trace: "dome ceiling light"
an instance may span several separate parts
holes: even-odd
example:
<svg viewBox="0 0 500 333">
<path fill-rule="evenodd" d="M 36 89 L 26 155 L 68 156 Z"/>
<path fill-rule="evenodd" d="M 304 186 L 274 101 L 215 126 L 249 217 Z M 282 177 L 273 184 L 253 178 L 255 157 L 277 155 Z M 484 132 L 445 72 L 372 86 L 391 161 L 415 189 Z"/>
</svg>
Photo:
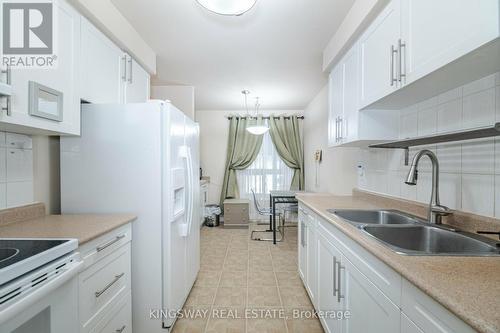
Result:
<svg viewBox="0 0 500 333">
<path fill-rule="evenodd" d="M 196 0 L 196 2 L 206 9 L 212 12 L 220 15 L 233 16 L 238 16 L 242 15 L 251 9 L 256 4 L 257 0 Z"/>
</svg>

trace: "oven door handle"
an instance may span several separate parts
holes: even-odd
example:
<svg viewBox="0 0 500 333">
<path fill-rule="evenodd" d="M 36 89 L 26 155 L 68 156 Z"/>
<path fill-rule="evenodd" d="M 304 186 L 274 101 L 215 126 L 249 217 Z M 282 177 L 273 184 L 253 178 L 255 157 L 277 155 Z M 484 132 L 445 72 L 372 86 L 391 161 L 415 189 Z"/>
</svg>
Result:
<svg viewBox="0 0 500 333">
<path fill-rule="evenodd" d="M 24 311 L 29 307 L 42 299 L 76 276 L 80 272 L 83 267 L 83 261 L 70 263 L 70 267 L 49 282 L 41 286 L 25 297 L 20 298 L 19 300 L 0 311 L 0 325 L 15 316 Z"/>
</svg>

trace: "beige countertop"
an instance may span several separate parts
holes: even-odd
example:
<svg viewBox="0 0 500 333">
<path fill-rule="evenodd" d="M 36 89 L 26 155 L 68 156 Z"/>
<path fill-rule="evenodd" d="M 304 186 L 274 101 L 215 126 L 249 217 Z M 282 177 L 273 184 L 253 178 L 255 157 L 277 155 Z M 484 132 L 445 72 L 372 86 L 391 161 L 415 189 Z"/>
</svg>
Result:
<svg viewBox="0 0 500 333">
<path fill-rule="evenodd" d="M 33 218 L 22 221 L 18 221 L 0 226 L 0 238 L 78 238 L 79 246 L 136 219 L 136 216 L 124 214 L 96 215 L 83 214 L 81 215 L 50 215 Z"/>
<path fill-rule="evenodd" d="M 500 257 L 461 257 L 439 256 L 408 256 L 398 255 L 377 241 L 361 233 L 358 229 L 327 212 L 331 208 L 362 209 L 387 208 L 398 209 L 404 211 L 407 205 L 403 202 L 400 206 L 380 200 L 371 200 L 367 197 L 357 196 L 335 196 L 328 194 L 303 193 L 297 195 L 298 200 L 326 220 L 333 224 L 339 229 L 419 288 L 479 332 L 492 333 L 500 333 Z"/>
</svg>

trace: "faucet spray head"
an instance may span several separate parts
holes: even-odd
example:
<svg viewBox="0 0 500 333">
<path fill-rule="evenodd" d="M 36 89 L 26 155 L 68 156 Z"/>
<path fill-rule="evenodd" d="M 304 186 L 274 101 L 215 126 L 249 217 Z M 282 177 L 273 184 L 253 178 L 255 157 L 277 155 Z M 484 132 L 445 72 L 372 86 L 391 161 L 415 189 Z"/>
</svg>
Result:
<svg viewBox="0 0 500 333">
<path fill-rule="evenodd" d="M 405 182 L 407 185 L 411 185 L 413 186 L 417 184 L 418 175 L 418 171 L 416 166 L 417 165 L 413 164 L 411 166 Z"/>
</svg>

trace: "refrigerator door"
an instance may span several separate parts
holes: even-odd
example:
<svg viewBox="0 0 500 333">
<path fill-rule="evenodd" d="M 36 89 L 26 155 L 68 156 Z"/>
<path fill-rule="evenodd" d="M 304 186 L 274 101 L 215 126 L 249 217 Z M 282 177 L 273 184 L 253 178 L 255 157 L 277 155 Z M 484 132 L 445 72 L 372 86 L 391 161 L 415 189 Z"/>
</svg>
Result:
<svg viewBox="0 0 500 333">
<path fill-rule="evenodd" d="M 189 228 L 189 232 L 187 236 L 187 276 L 186 280 L 187 284 L 187 294 L 191 290 L 199 270 L 200 264 L 200 228 L 199 223 L 201 211 L 199 206 L 200 198 L 200 190 L 199 169 L 200 165 L 199 138 L 199 125 L 186 117 L 186 146 L 190 148 L 191 162 L 192 163 L 191 168 L 192 189 L 190 192 L 192 207 L 190 211 L 191 215 Z"/>
<path fill-rule="evenodd" d="M 189 187 L 190 176 L 187 172 L 189 168 L 187 155 L 188 151 L 185 145 L 185 115 L 170 104 L 166 103 L 165 120 L 163 124 L 165 148 L 163 166 L 166 177 L 163 188 L 164 197 L 163 240 L 163 268 L 164 272 L 163 287 L 163 308 L 171 313 L 181 309 L 187 297 L 186 288 L 187 265 L 186 254 L 187 238 L 185 234 L 186 226 L 188 221 Z M 163 319 L 163 327 L 170 328 L 175 320 L 174 316 L 170 315 Z"/>
</svg>

